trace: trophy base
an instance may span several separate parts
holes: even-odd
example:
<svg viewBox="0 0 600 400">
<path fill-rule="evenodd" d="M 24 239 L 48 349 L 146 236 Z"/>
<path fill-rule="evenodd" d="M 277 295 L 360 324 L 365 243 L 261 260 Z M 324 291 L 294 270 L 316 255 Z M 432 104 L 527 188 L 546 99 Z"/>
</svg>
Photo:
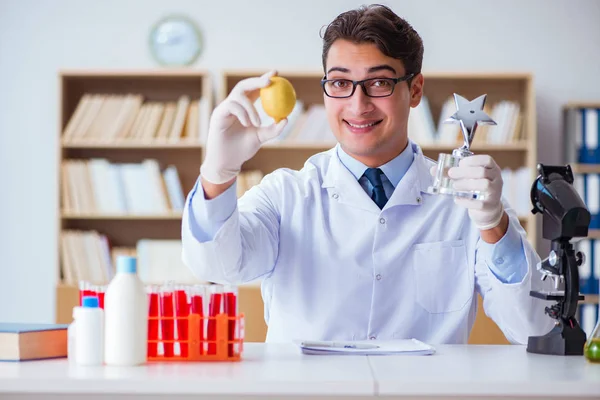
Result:
<svg viewBox="0 0 600 400">
<path fill-rule="evenodd" d="M 477 191 L 458 191 L 450 188 L 431 186 L 427 188 L 427 193 L 438 195 L 440 194 L 444 195 L 448 195 L 460 198 L 475 200 L 479 200 L 483 201 L 486 197 L 485 193 Z"/>
</svg>

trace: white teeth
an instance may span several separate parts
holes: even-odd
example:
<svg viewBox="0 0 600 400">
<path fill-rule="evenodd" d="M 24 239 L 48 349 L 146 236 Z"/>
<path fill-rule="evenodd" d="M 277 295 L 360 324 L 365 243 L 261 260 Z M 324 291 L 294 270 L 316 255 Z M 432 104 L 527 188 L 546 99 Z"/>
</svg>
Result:
<svg viewBox="0 0 600 400">
<path fill-rule="evenodd" d="M 377 123 L 375 122 L 371 123 L 362 125 L 356 125 L 351 123 L 347 121 L 346 121 L 351 127 L 358 128 L 364 128 L 368 127 L 373 126 Z"/>
</svg>

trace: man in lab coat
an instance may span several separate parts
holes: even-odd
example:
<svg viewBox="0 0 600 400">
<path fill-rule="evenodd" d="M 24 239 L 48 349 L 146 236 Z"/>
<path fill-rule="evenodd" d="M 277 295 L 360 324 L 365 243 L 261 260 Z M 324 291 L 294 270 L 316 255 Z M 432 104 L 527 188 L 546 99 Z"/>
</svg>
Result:
<svg viewBox="0 0 600 400">
<path fill-rule="evenodd" d="M 433 179 L 430 171 L 436 163 L 424 157 L 419 146 L 407 138 L 408 111 L 418 105 L 423 93 L 424 78 L 421 73 L 423 44 L 415 29 L 385 6 L 370 6 L 340 14 L 327 28 L 323 36 L 324 100 L 329 124 L 339 143 L 333 149 L 310 157 L 301 170 L 279 169 L 268 175 L 240 199 L 236 199 L 236 177 L 243 163 L 255 155 L 262 143 L 279 135 L 287 121 L 263 128 L 253 104 L 274 72 L 241 81 L 212 113 L 201 175 L 187 199 L 182 224 L 183 260 L 199 278 L 215 282 L 236 284 L 261 279 L 269 342 L 303 339 L 340 340 L 416 338 L 429 343 L 466 343 L 477 312 L 477 292 L 483 296 L 485 310 L 512 343 L 526 343 L 528 336 L 544 334 L 551 329 L 553 322 L 544 312 L 544 302 L 529 296 L 533 281 L 539 278 L 536 265 L 540 260 L 528 241 L 514 211 L 501 198 L 502 186 L 501 171 L 493 159 L 485 154 L 468 157 L 450 172 L 456 188 L 488 191 L 485 202 L 425 193 Z"/>
</svg>

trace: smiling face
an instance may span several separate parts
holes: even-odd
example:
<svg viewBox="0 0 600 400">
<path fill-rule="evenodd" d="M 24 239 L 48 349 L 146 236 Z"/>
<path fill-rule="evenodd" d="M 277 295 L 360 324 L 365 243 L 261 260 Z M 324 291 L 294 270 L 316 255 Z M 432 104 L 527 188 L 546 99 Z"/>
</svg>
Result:
<svg viewBox="0 0 600 400">
<path fill-rule="evenodd" d="M 323 94 L 329 124 L 336 138 L 345 152 L 369 167 L 378 167 L 388 162 L 402 152 L 408 143 L 407 134 L 407 122 L 410 108 L 418 105 L 422 96 L 423 76 L 419 74 L 412 78 L 410 89 L 406 81 L 396 84 L 392 96 L 378 98 L 368 97 L 359 85 L 350 98 L 331 98 Z M 405 75 L 405 69 L 402 61 L 383 54 L 375 44 L 367 43 L 358 44 L 339 38 L 330 47 L 326 61 L 326 79 L 341 79 L 360 80 L 372 78 L 398 78 Z M 374 81 L 375 86 L 386 83 Z"/>
</svg>

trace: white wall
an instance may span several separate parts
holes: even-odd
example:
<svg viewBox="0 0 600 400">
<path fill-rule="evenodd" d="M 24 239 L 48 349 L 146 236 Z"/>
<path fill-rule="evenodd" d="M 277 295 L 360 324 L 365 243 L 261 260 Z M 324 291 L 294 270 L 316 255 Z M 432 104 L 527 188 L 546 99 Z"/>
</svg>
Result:
<svg viewBox="0 0 600 400">
<path fill-rule="evenodd" d="M 57 71 L 62 68 L 143 68 L 156 66 L 147 49 L 148 32 L 153 23 L 167 13 L 184 12 L 196 20 L 204 33 L 206 48 L 196 66 L 216 72 L 221 68 L 319 68 L 321 51 L 319 29 L 339 13 L 363 3 L 356 1 L 335 1 L 313 0 L 284 1 L 116 0 L 0 0 L 0 321 L 54 321 L 54 290 L 57 253 L 57 101 L 58 97 Z M 541 162 L 560 162 L 560 106 L 570 100 L 599 100 L 600 93 L 600 1 L 517 0 L 413 1 L 383 1 L 409 21 L 423 37 L 425 45 L 424 70 L 465 71 L 530 71 L 535 73 Z"/>
</svg>

